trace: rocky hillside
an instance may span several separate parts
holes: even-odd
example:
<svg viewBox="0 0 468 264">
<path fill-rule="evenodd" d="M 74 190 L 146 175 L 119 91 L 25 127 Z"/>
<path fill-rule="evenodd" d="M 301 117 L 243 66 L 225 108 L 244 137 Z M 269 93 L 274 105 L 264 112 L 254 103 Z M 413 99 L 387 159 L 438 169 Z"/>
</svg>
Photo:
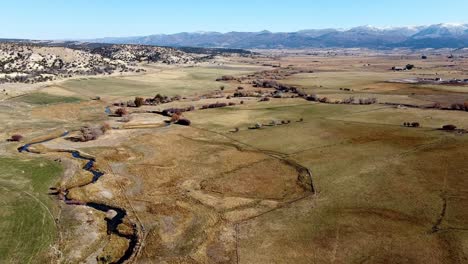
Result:
<svg viewBox="0 0 468 264">
<path fill-rule="evenodd" d="M 172 48 L 151 46 L 133 45 L 114 45 L 110 46 L 105 46 L 96 48 L 90 51 L 93 54 L 98 54 L 104 57 L 109 58 L 115 60 L 119 60 L 127 62 L 157 62 L 169 64 L 191 64 L 197 61 L 195 57 L 182 51 Z"/>
<path fill-rule="evenodd" d="M 138 72 L 143 70 L 137 64 L 141 62 L 150 63 L 181 64 L 193 64 L 204 59 L 173 48 L 132 45 L 102 45 L 98 46 L 94 45 L 90 46 L 84 44 L 61 46 L 48 43 L 35 44 L 22 42 L 5 42 L 0 44 L 0 83 L 13 82 L 34 83 L 81 75 L 95 75 L 130 72 Z"/>
</svg>

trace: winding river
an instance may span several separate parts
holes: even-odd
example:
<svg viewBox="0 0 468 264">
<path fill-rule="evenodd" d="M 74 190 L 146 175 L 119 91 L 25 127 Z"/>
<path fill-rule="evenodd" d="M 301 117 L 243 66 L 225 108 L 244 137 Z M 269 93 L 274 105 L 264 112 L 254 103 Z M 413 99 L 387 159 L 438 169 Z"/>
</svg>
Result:
<svg viewBox="0 0 468 264">
<path fill-rule="evenodd" d="M 56 191 L 51 194 L 59 195 L 60 199 L 69 205 L 82 206 L 86 206 L 105 213 L 113 210 L 116 214 L 111 219 L 105 218 L 107 225 L 107 233 L 116 235 L 124 238 L 129 241 L 129 245 L 124 254 L 115 263 L 120 264 L 130 259 L 136 250 L 138 242 L 137 226 L 133 223 L 133 230 L 132 234 L 125 234 L 119 231 L 118 226 L 123 223 L 123 220 L 127 214 L 125 209 L 100 203 L 88 202 L 84 202 L 71 199 L 68 196 L 70 189 L 67 189 L 59 191 L 51 187 L 51 189 Z M 82 156 L 80 152 L 75 150 L 65 151 L 71 153 L 72 157 L 76 159 L 87 160 L 87 162 L 82 169 L 92 173 L 93 175 L 92 181 L 86 184 L 77 187 L 82 187 L 97 182 L 101 177 L 105 175 L 104 173 L 94 168 L 95 160 L 96 159 Z M 42 143 L 66 136 L 70 133 L 66 132 L 58 137 L 44 140 L 42 141 L 26 144 L 18 148 L 18 152 L 31 152 L 29 148 L 33 145 Z"/>
</svg>

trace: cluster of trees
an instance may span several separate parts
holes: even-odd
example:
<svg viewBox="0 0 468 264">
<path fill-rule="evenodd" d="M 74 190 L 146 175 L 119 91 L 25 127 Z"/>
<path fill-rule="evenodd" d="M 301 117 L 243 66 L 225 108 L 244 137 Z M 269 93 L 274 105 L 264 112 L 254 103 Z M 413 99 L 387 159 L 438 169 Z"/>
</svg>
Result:
<svg viewBox="0 0 468 264">
<path fill-rule="evenodd" d="M 119 108 L 117 109 L 116 109 L 114 113 L 118 116 L 121 117 L 125 116 L 129 114 L 128 110 L 125 108 Z"/>
<path fill-rule="evenodd" d="M 455 103 L 451 105 L 451 109 L 453 110 L 464 111 L 468 111 L 468 101 L 463 102 L 465 103 Z"/>
<path fill-rule="evenodd" d="M 377 98 L 373 97 L 371 98 L 361 98 L 357 101 L 359 101 L 359 104 L 364 105 L 374 104 L 377 103 Z"/>
<path fill-rule="evenodd" d="M 100 136 L 104 134 L 111 128 L 109 124 L 105 123 L 105 124 L 98 126 L 86 126 L 81 128 L 80 131 L 81 135 L 77 138 L 79 141 L 84 142 L 88 141 L 95 140 Z"/>
<path fill-rule="evenodd" d="M 145 101 L 145 104 L 153 105 L 157 105 L 171 102 L 180 100 L 182 98 L 179 96 L 169 97 L 164 95 L 158 94 L 154 96 L 156 97 L 151 98 L 147 98 Z"/>
<path fill-rule="evenodd" d="M 180 113 L 176 113 L 172 114 L 170 121 L 170 123 L 172 123 L 185 126 L 189 126 L 191 125 L 191 121 L 188 119 L 184 117 L 183 117 L 182 113 L 178 112 Z"/>
<path fill-rule="evenodd" d="M 416 127 L 414 128 L 420 127 L 420 124 L 417 122 L 404 122 L 403 126 L 404 125 L 406 127 Z"/>
<path fill-rule="evenodd" d="M 228 106 L 228 104 L 227 103 L 223 103 L 218 102 L 214 103 L 205 105 L 202 105 L 200 109 L 206 109 L 215 108 L 219 108 Z"/>
<path fill-rule="evenodd" d="M 130 100 L 126 102 L 118 102 L 113 104 L 114 106 L 129 107 L 140 107 L 144 105 L 157 105 L 174 101 L 179 100 L 182 98 L 179 96 L 170 97 L 161 95 L 162 94 L 157 94 L 155 97 L 151 98 L 135 97 L 135 99 L 134 100 Z"/>
<path fill-rule="evenodd" d="M 235 80 L 237 79 L 233 76 L 229 75 L 225 75 L 221 77 L 216 79 L 216 81 L 228 81 Z"/>
<path fill-rule="evenodd" d="M 415 66 L 412 64 L 408 64 L 404 67 L 399 67 L 393 66 L 392 69 L 394 71 L 412 70 Z"/>
<path fill-rule="evenodd" d="M 450 124 L 449 124 L 447 125 L 442 126 L 442 130 L 449 131 L 453 131 L 458 128 L 454 125 Z"/>
<path fill-rule="evenodd" d="M 165 116 L 173 116 L 175 114 L 180 114 L 184 112 L 194 111 L 195 109 L 195 107 L 193 106 L 188 106 L 190 107 L 182 108 L 171 108 L 165 109 L 160 113 Z"/>
<path fill-rule="evenodd" d="M 349 98 L 344 99 L 341 101 L 336 101 L 332 103 L 338 104 L 355 104 L 366 105 L 378 103 L 377 98 L 373 97 L 369 98 L 361 98 L 357 99 L 353 97 L 349 97 Z M 315 94 L 311 94 L 313 95 L 307 95 L 305 98 L 306 100 L 324 103 L 331 103 L 333 102 L 327 97 L 320 97 Z"/>
</svg>

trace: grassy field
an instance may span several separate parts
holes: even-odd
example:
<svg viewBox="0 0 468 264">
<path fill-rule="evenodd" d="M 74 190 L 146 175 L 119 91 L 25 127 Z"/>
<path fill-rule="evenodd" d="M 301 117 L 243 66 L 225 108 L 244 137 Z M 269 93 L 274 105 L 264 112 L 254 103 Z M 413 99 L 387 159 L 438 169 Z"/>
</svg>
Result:
<svg viewBox="0 0 468 264">
<path fill-rule="evenodd" d="M 163 69 L 156 73 L 150 72 L 146 74 L 138 76 L 80 79 L 65 81 L 61 87 L 75 93 L 90 96 L 98 95 L 103 96 L 129 97 L 136 96 L 153 96 L 158 93 L 171 96 L 178 95 L 182 96 L 206 93 L 218 89 L 221 85 L 230 86 L 214 81 L 223 75 L 239 75 L 255 71 L 258 68 L 246 67 L 232 67 L 226 66 L 221 68 L 207 67 L 195 67 L 170 69 Z"/>
<path fill-rule="evenodd" d="M 468 182 L 463 178 L 466 173 L 462 160 L 468 158 L 464 150 L 468 145 L 467 139 L 436 131 L 432 128 L 408 129 L 401 126 L 400 122 L 409 118 L 419 120 L 426 116 L 432 116 L 424 125 L 438 127 L 445 117 L 454 122 L 458 118 L 466 119 L 463 112 L 448 113 L 439 111 L 383 109 L 379 110 L 372 106 L 321 105 L 313 104 L 274 107 L 273 101 L 271 106 L 255 109 L 217 109 L 193 113 L 194 126 L 223 133 L 234 140 L 259 149 L 283 153 L 312 170 L 317 194 L 315 198 L 306 199 L 241 224 L 239 228 L 240 263 L 387 263 L 392 260 L 401 263 L 460 263 L 467 257 L 463 245 L 467 238 L 464 232 L 458 232 L 453 228 L 465 228 L 468 224 L 464 213 L 460 214 L 459 208 L 468 203 L 463 190 Z M 288 125 L 251 130 L 245 129 L 246 125 L 257 120 L 284 119 L 304 118 L 304 122 L 295 122 Z M 445 231 L 430 233 L 441 213 L 444 199 L 448 199 L 448 208 L 452 208 L 452 213 L 442 219 L 438 228 Z M 238 125 L 244 128 L 239 133 L 228 133 L 233 127 Z"/>
<path fill-rule="evenodd" d="M 2 190 L 0 196 L 2 203 L 2 209 L 0 213 L 0 263 L 44 263 L 48 262 L 49 257 L 46 253 L 54 242 L 57 234 L 54 217 L 52 200 L 47 194 L 48 189 L 61 173 L 63 169 L 57 163 L 43 159 L 36 159 L 22 160 L 11 158 L 0 157 L 0 187 Z"/>
<path fill-rule="evenodd" d="M 15 99 L 15 101 L 25 102 L 26 103 L 36 105 L 46 105 L 51 104 L 66 103 L 79 102 L 81 99 L 77 97 L 64 96 L 54 95 L 46 93 L 40 92 L 33 92 L 35 93 L 30 93 L 23 96 L 21 96 Z"/>
</svg>

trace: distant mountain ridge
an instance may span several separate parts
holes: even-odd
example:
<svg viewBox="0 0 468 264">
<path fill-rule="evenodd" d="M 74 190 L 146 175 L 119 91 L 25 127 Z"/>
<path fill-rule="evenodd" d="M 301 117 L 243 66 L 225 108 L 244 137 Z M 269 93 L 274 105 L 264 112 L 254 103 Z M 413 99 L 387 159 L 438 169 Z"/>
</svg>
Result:
<svg viewBox="0 0 468 264">
<path fill-rule="evenodd" d="M 274 33 L 269 31 L 253 32 L 230 32 L 226 33 L 212 32 L 203 32 L 168 34 L 161 34 L 145 36 L 114 38 L 101 38 L 86 41 L 94 42 L 120 44 L 137 44 L 180 47 L 225 48 L 244 49 L 302 48 L 329 48 L 333 47 L 350 48 L 374 48 L 378 49 L 399 48 L 461 48 L 468 47 L 468 24 L 436 24 L 427 26 L 407 27 L 380 28 L 369 26 L 361 26 L 345 30 L 335 29 L 313 29 L 294 32 L 282 32 Z"/>
</svg>

